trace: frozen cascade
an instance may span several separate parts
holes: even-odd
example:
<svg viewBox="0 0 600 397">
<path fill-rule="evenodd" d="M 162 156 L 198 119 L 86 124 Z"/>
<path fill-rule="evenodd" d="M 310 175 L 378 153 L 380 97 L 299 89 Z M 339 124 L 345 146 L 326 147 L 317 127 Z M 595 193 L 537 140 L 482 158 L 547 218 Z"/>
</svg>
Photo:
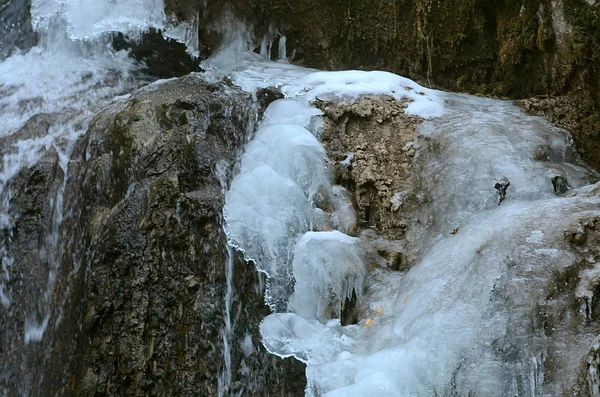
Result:
<svg viewBox="0 0 600 397">
<path fill-rule="evenodd" d="M 568 267 L 575 260 L 565 245 L 559 225 L 571 225 L 600 214 L 597 189 L 585 185 L 598 176 L 580 164 L 565 132 L 536 117 L 528 116 L 509 102 L 431 91 L 401 77 L 381 72 L 318 72 L 279 62 L 268 62 L 250 53 L 242 53 L 227 74 L 233 82 L 252 93 L 258 87 L 279 86 L 286 97 L 269 105 L 255 139 L 249 144 L 241 162 L 241 170 L 228 191 L 224 211 L 231 241 L 268 277 L 267 301 L 275 311 L 260 324 L 264 344 L 269 352 L 282 357 L 294 357 L 307 364 L 307 396 L 354 396 L 511 395 L 530 396 L 560 395 L 560 382 L 568 383 L 594 337 L 589 333 L 577 340 L 569 336 L 553 346 L 543 330 L 532 326 L 532 302 L 546 300 L 548 276 Z M 425 118 L 412 145 L 421 151 L 414 163 L 432 200 L 418 209 L 429 222 L 409 235 L 419 261 L 405 274 L 378 269 L 369 270 L 362 253 L 362 242 L 339 231 L 327 231 L 331 225 L 343 231 L 343 222 L 332 222 L 343 213 L 352 218 L 343 204 L 328 213 L 319 207 L 320 202 L 331 199 L 333 190 L 325 152 L 311 135 L 318 136 L 320 111 L 310 105 L 312 101 L 350 101 L 364 94 L 385 94 L 408 102 L 406 112 Z M 338 312 L 352 290 L 360 292 L 362 283 L 369 284 L 368 293 L 363 296 L 359 324 L 341 326 Z M 563 380 L 545 384 L 545 360 L 551 352 L 565 361 Z M 557 174 L 569 179 L 572 189 L 567 196 L 557 197 L 549 181 Z M 597 277 L 596 269 L 585 272 L 578 294 L 585 300 Z M 499 205 L 494 180 L 508 179 L 505 200 Z M 565 326 L 557 326 L 554 332 L 568 336 Z M 534 161 L 542 148 L 547 161 Z M 560 346 L 572 346 L 567 353 Z"/>
<path fill-rule="evenodd" d="M 277 35 L 280 62 L 272 62 L 251 51 L 250 30 L 231 21 L 222 50 L 204 63 L 206 80 L 225 77 L 249 92 L 268 86 L 279 86 L 286 97 L 271 104 L 241 159 L 239 173 L 228 188 L 224 216 L 230 245 L 242 251 L 267 278 L 266 300 L 273 312 L 260 325 L 266 350 L 281 357 L 293 357 L 307 364 L 307 396 L 392 396 L 485 395 L 560 396 L 558 385 L 577 369 L 595 335 L 588 332 L 576 339 L 565 330 L 575 322 L 557 323 L 553 330 L 544 330 L 548 277 L 569 268 L 575 258 L 564 242 L 562 224 L 576 229 L 581 220 L 600 216 L 598 186 L 587 185 L 596 175 L 579 163 L 565 132 L 538 118 L 527 116 L 509 102 L 436 92 L 388 72 L 321 72 L 286 64 L 285 37 L 272 28 L 263 42 L 263 56 L 271 57 Z M 33 0 L 31 20 L 40 34 L 40 44 L 26 53 L 16 53 L 0 63 L 0 144 L 7 146 L 0 172 L 0 225 L 5 232 L 0 243 L 0 310 L 9 311 L 22 303 L 28 313 L 18 343 L 42 342 L 47 328 L 60 321 L 60 309 L 48 307 L 57 272 L 62 220 L 70 215 L 62 202 L 72 144 L 83 132 L 96 110 L 138 86 L 137 67 L 124 52 L 114 52 L 108 45 L 111 32 L 119 31 L 134 39 L 149 28 L 166 29 L 165 35 L 185 42 L 191 54 L 197 53 L 196 20 L 187 25 L 170 26 L 161 0 L 81 1 Z M 430 200 L 424 200 L 418 215 L 428 221 L 408 233 L 418 261 L 405 274 L 371 266 L 363 239 L 351 236 L 356 219 L 348 190 L 333 184 L 331 163 L 318 139 L 323 120 L 312 102 L 352 101 L 366 94 L 389 95 L 408 104 L 404 112 L 424 119 L 412 144 L 419 154 L 414 163 Z M 51 150 L 57 152 L 63 185 L 52 198 L 52 234 L 41 246 L 42 274 L 29 302 L 14 302 L 11 292 L 13 258 L 9 257 L 12 223 L 19 214 L 10 213 L 11 179 Z M 225 372 L 220 376 L 220 394 L 225 396 L 232 369 L 228 361 L 228 345 L 232 343 L 233 252 L 227 251 L 224 343 Z M 581 308 L 577 323 L 587 323 L 591 318 L 599 273 L 593 259 L 582 272 L 575 295 Z M 19 131 L 32 115 L 48 115 L 51 124 L 45 136 L 19 138 Z M 341 325 L 341 309 L 355 295 L 359 298 L 358 324 Z M 551 353 L 562 360 L 554 383 L 546 384 L 546 360 Z M 570 194 L 557 196 L 548 180 L 557 176 L 570 180 Z M 494 181 L 505 181 L 506 196 L 499 207 Z M 404 196 L 399 192 L 391 204 L 400 207 Z M 19 389 L 27 396 L 31 385 L 22 384 Z M 251 338 L 243 342 L 247 350 L 253 350 Z"/>
<path fill-rule="evenodd" d="M 355 290 L 360 296 L 366 272 L 364 254 L 360 248 L 358 239 L 346 235 L 338 231 L 329 232 L 307 232 L 298 241 L 295 248 L 292 266 L 295 280 L 294 292 L 290 298 L 289 309 L 303 318 L 313 318 L 325 321 L 329 318 L 341 318 L 341 304 L 347 299 L 351 299 Z"/>
</svg>

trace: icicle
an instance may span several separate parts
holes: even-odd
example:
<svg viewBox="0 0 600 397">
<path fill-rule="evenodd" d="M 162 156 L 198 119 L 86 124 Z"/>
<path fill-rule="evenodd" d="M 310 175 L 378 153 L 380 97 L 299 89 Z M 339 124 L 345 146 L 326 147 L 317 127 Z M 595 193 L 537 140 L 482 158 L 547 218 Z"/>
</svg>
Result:
<svg viewBox="0 0 600 397">
<path fill-rule="evenodd" d="M 287 40 L 285 35 L 283 35 L 280 37 L 279 44 L 279 59 L 281 60 L 285 60 L 287 59 L 287 55 L 286 44 Z"/>
</svg>

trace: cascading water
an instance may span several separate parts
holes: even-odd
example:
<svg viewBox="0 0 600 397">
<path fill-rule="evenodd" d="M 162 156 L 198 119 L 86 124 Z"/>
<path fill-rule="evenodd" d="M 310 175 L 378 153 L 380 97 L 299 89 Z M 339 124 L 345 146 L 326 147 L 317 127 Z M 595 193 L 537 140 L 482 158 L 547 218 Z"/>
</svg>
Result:
<svg viewBox="0 0 600 397">
<path fill-rule="evenodd" d="M 75 142 L 85 132 L 92 117 L 104 106 L 150 80 L 139 73 L 140 65 L 131 59 L 126 51 L 112 50 L 113 35 L 118 32 L 135 41 L 141 39 L 142 34 L 150 29 L 163 29 L 165 36 L 186 42 L 191 52 L 197 51 L 197 37 L 189 34 L 197 30 L 195 26 L 175 26 L 167 23 L 162 0 L 100 1 L 33 1 L 31 5 L 32 25 L 38 36 L 38 45 L 25 52 L 16 50 L 0 63 L 0 140 L 3 158 L 0 174 L 0 228 L 3 232 L 0 241 L 1 266 L 0 277 L 0 314 L 2 318 L 4 355 L 12 358 L 0 364 L 0 385 L 0 389 L 8 390 L 8 385 L 22 395 L 29 395 L 41 379 L 32 370 L 33 363 L 28 361 L 26 349 L 18 346 L 42 341 L 48 327 L 56 327 L 60 321 L 62 308 L 53 306 L 54 287 L 62 258 L 64 242 L 69 240 L 60 233 L 63 219 L 72 216 L 63 206 L 63 198 L 69 174 L 69 163 Z M 60 185 L 48 200 L 51 233 L 39 243 L 35 267 L 23 270 L 16 265 L 23 260 L 24 253 L 13 253 L 14 223 L 21 215 L 12 205 L 14 182 L 16 176 L 44 160 L 57 156 L 58 169 L 62 176 Z M 46 347 L 28 347 L 39 351 Z M 42 346 L 51 346 L 46 340 Z"/>
</svg>

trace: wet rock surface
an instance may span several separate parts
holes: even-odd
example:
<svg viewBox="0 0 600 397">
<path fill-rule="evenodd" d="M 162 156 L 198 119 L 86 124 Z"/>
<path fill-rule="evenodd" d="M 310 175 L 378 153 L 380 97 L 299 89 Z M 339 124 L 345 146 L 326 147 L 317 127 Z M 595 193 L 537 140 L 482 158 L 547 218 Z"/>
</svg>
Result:
<svg viewBox="0 0 600 397">
<path fill-rule="evenodd" d="M 494 189 L 496 189 L 498 193 L 498 205 L 500 205 L 506 198 L 506 192 L 510 185 L 510 181 L 505 177 L 497 179 L 494 183 Z"/>
<path fill-rule="evenodd" d="M 199 60 L 187 53 L 185 45 L 174 40 L 163 37 L 162 33 L 152 29 L 144 34 L 141 40 L 133 41 L 129 40 L 121 34 L 116 35 L 113 41 L 113 47 L 118 50 L 127 50 L 132 58 L 143 63 L 142 69 L 145 74 L 159 78 L 180 77 L 192 72 L 197 72 L 200 70 L 199 65 Z"/>
<path fill-rule="evenodd" d="M 600 141 L 598 138 L 598 131 L 600 124 L 600 113 L 596 108 L 594 97 L 584 90 L 579 90 L 569 95 L 553 97 L 541 97 L 518 101 L 517 104 L 530 113 L 545 117 L 551 122 L 570 131 L 577 145 L 578 152 L 585 161 L 595 168 L 600 168 Z"/>
<path fill-rule="evenodd" d="M 44 151 L 37 163 L 30 167 L 23 169 L 5 185 L 0 194 L 0 199 L 9 204 L 8 221 L 0 232 L 0 262 L 2 271 L 0 279 L 4 284 L 2 300 L 0 306 L 0 357 L 0 389 L 8 396 L 27 395 L 28 391 L 23 385 L 33 387 L 37 381 L 41 367 L 32 367 L 32 363 L 44 362 L 44 351 L 34 343 L 27 347 L 25 329 L 28 322 L 42 323 L 44 319 L 43 304 L 37 304 L 43 299 L 48 278 L 48 269 L 52 267 L 55 257 L 55 251 L 48 237 L 52 235 L 55 207 L 51 198 L 56 197 L 64 178 L 56 150 L 52 148 Z M 19 132 L 23 135 L 35 134 L 40 131 L 33 132 L 40 125 L 34 122 L 25 127 Z M 11 146 L 6 140 L 0 146 Z"/>
<path fill-rule="evenodd" d="M 47 265 L 36 256 L 40 241 L 51 235 L 52 199 L 63 178 L 55 153 L 49 152 L 44 160 L 14 178 L 11 208 L 19 216 L 11 236 L 7 257 L 19 258 L 10 269 L 13 278 L 9 288 L 14 303 L 9 310 L 0 305 L 2 356 L 15 358 L 2 366 L 10 375 L 1 381 L 7 396 L 25 395 L 101 396 L 218 395 L 219 378 L 225 371 L 223 341 L 227 250 L 222 221 L 223 191 L 235 172 L 238 156 L 252 133 L 261 109 L 248 94 L 223 84 L 208 85 L 198 77 L 188 76 L 151 85 L 118 102 L 96 116 L 85 135 L 77 143 L 72 156 L 64 196 L 63 220 L 60 226 L 60 247 L 55 256 L 59 262 L 57 280 L 51 291 L 52 307 L 49 326 L 40 343 L 32 343 L 23 350 L 24 319 L 30 310 L 23 302 L 39 299 L 46 285 Z M 261 343 L 257 325 L 268 312 L 263 300 L 262 283 L 252 264 L 245 263 L 239 254 L 233 252 L 235 293 L 232 300 L 231 381 L 228 391 L 250 396 L 303 395 L 305 383 L 303 364 L 267 355 Z M 36 282 L 26 282 L 27 268 L 33 274 L 39 269 L 41 275 Z M 38 286 L 39 292 L 25 291 L 24 285 Z M 19 356 L 18 351 L 28 352 L 29 357 Z"/>
<path fill-rule="evenodd" d="M 16 49 L 27 50 L 35 44 L 36 37 L 32 29 L 30 12 L 31 0 L 0 0 L 0 60 L 4 59 Z"/>
<path fill-rule="evenodd" d="M 566 177 L 559 175 L 556 176 L 552 177 L 551 182 L 552 180 L 553 187 L 556 194 L 556 195 L 560 195 L 566 193 L 569 189 L 570 188 Z"/>
</svg>

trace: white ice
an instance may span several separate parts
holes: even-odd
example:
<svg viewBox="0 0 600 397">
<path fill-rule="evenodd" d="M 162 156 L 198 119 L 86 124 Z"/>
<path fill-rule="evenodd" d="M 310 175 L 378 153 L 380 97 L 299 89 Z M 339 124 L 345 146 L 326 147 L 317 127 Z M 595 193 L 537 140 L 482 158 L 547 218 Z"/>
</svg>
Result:
<svg viewBox="0 0 600 397">
<path fill-rule="evenodd" d="M 362 294 L 362 288 L 367 269 L 365 263 L 364 253 L 357 238 L 351 237 L 338 231 L 329 232 L 309 232 L 304 234 L 295 247 L 293 262 L 293 273 L 295 281 L 294 292 L 290 297 L 289 310 L 306 319 L 316 319 L 324 322 L 330 318 L 340 318 L 342 307 L 345 301 L 351 299 L 355 292 L 359 298 Z"/>
<path fill-rule="evenodd" d="M 165 20 L 164 5 L 163 0 L 66 0 L 62 1 L 52 0 L 33 0 L 31 5 L 32 25 L 36 31 L 46 31 L 50 29 L 57 20 L 63 20 L 64 29 L 71 40 L 92 40 L 100 37 L 108 32 L 120 32 L 126 35 L 137 35 L 152 28 L 163 29 Z"/>
<path fill-rule="evenodd" d="M 289 65 L 283 61 L 269 62 L 249 52 L 236 53 L 226 73 L 233 82 L 249 92 L 268 86 L 278 86 L 287 98 L 273 103 L 265 112 L 262 127 L 275 126 L 268 134 L 258 131 L 256 140 L 250 143 L 242 161 L 242 170 L 229 191 L 225 208 L 230 236 L 275 284 L 279 273 L 286 277 L 289 305 L 282 304 L 260 324 L 266 350 L 282 357 L 293 356 L 307 364 L 307 396 L 422 396 L 478 393 L 485 396 L 557 394 L 544 383 L 544 359 L 549 342 L 542 331 L 528 332 L 532 301 L 545 299 L 548 276 L 571 264 L 574 256 L 565 248 L 559 225 L 571 224 L 598 213 L 598 188 L 585 186 L 595 174 L 579 163 L 568 135 L 539 118 L 528 116 L 509 102 L 437 92 L 387 72 L 318 72 Z M 320 198 L 335 204 L 335 187 L 325 182 L 313 186 L 315 168 L 320 171 L 324 161 L 312 162 L 301 151 L 296 159 L 289 133 L 310 141 L 311 154 L 321 159 L 324 154 L 302 128 L 276 129 L 293 123 L 318 135 L 320 111 L 310 106 L 312 101 L 349 101 L 368 94 L 381 94 L 407 101 L 406 113 L 426 119 L 412 144 L 417 153 L 414 164 L 424 186 L 423 203 L 415 214 L 422 222 L 407 236 L 419 261 L 405 274 L 378 269 L 365 273 L 368 267 L 360 253 L 360 242 L 340 231 L 326 232 L 332 225 L 350 234 L 357 215 L 348 212 L 348 199 L 333 206 L 333 214 L 318 208 Z M 365 278 L 369 290 L 362 298 L 358 325 L 340 326 L 338 309 L 353 290 L 359 290 Z M 563 175 L 582 197 L 557 197 L 552 188 L 551 177 Z M 571 341 L 575 346 L 563 358 L 574 371 L 586 340 Z M 499 207 L 494 181 L 505 176 L 511 183 L 505 200 Z M 215 70 L 236 52 L 229 46 L 230 53 L 223 52 L 207 62 Z M 506 362 L 498 352 L 518 344 L 519 358 Z M 390 204 L 401 210 L 405 192 L 397 192 Z M 581 277 L 595 282 L 597 273 L 589 271 Z M 585 297 L 587 284 L 579 287 Z M 347 221 L 335 222 L 340 216 Z"/>
</svg>

